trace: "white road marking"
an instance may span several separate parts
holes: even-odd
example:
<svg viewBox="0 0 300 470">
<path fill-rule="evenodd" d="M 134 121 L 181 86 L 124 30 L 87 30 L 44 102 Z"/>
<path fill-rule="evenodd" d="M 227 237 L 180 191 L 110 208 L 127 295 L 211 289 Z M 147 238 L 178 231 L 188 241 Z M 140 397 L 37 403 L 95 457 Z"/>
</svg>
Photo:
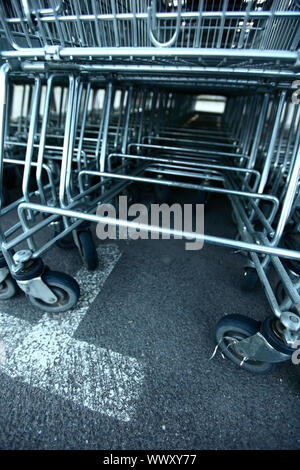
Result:
<svg viewBox="0 0 300 470">
<path fill-rule="evenodd" d="M 0 341 L 0 364 L 5 364 L 6 358 L 5 343 L 2 341 Z"/>
<path fill-rule="evenodd" d="M 5 345 L 5 363 L 0 364 L 0 368 L 11 377 L 17 378 L 30 385 L 59 395 L 78 404 L 100 413 L 128 422 L 134 414 L 136 402 L 139 396 L 144 378 L 143 366 L 135 359 L 83 341 L 75 340 L 73 336 L 82 320 L 120 258 L 121 254 L 115 245 L 104 245 L 97 250 L 101 261 L 101 269 L 91 273 L 82 267 L 75 277 L 79 284 L 81 291 L 80 299 L 75 309 L 61 314 L 45 313 L 39 322 L 33 325 L 28 322 L 0 312 L 0 339 Z"/>
</svg>

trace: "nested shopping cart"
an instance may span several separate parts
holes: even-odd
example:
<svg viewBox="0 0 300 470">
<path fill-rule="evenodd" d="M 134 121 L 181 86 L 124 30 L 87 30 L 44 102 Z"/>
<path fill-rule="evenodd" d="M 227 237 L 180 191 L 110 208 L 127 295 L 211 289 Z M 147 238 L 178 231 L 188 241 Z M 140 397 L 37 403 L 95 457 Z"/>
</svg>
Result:
<svg viewBox="0 0 300 470">
<path fill-rule="evenodd" d="M 253 290 L 259 280 L 263 284 L 273 314 L 261 323 L 241 315 L 229 315 L 221 319 L 216 328 L 217 344 L 228 358 L 243 368 L 256 373 L 268 373 L 276 364 L 290 359 L 300 338 L 300 247 L 299 242 L 300 110 L 298 97 L 300 29 L 300 2 L 291 0 L 226 0 L 222 1 L 184 0 L 61 0 L 13 0 L 0 3 L 0 38 L 1 42 L 0 103 L 1 221 L 12 211 L 17 211 L 16 224 L 1 230 L 0 298 L 13 296 L 17 283 L 36 307 L 49 311 L 62 312 L 75 306 L 80 291 L 75 280 L 63 273 L 57 273 L 44 266 L 41 257 L 54 243 L 65 249 L 76 245 L 89 269 L 96 269 L 96 251 L 87 223 L 99 223 L 176 236 L 234 248 L 246 253 L 245 271 L 242 283 L 243 290 Z M 196 193 L 196 202 L 205 203 L 213 192 L 229 197 L 236 234 L 235 239 L 162 227 L 100 215 L 102 205 L 125 193 L 135 200 L 149 184 L 163 202 L 168 202 L 170 188 L 185 188 Z M 201 93 L 225 96 L 227 105 L 222 115 L 195 112 L 196 97 Z M 3 177 L 10 171 L 15 171 L 21 189 L 15 201 L 5 204 Z M 276 271 L 279 281 L 275 292 L 270 281 L 271 270 Z"/>
</svg>

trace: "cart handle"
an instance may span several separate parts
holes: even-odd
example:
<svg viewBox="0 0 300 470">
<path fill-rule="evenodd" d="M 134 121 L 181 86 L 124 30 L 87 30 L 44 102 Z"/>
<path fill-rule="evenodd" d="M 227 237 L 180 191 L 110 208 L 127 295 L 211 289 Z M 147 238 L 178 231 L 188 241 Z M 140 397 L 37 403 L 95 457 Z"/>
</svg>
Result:
<svg viewBox="0 0 300 470">
<path fill-rule="evenodd" d="M 173 45 L 177 39 L 180 31 L 181 14 L 182 8 L 182 0 L 178 0 L 178 6 L 176 24 L 176 29 L 172 37 L 166 42 L 162 43 L 157 40 L 153 33 L 153 29 L 156 29 L 155 19 L 156 15 L 156 0 L 152 0 L 151 4 L 148 8 L 147 22 L 149 35 L 151 41 L 154 46 L 159 47 L 169 47 Z"/>
<path fill-rule="evenodd" d="M 21 2 L 24 14 L 28 23 L 29 27 L 33 30 L 35 29 L 35 25 L 32 16 L 33 13 L 38 13 L 45 16 L 49 15 L 53 15 L 59 13 L 61 10 L 63 1 L 61 0 L 58 1 L 56 6 L 53 8 L 41 9 L 35 10 L 31 8 L 30 9 L 29 1 L 27 0 L 21 0 Z"/>
</svg>

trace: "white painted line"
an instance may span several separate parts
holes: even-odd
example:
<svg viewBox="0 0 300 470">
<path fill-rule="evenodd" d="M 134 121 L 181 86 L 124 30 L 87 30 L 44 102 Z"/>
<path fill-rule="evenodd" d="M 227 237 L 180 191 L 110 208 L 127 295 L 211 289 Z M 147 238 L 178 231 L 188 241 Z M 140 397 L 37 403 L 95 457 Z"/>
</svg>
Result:
<svg viewBox="0 0 300 470">
<path fill-rule="evenodd" d="M 4 365 L 6 360 L 6 352 L 5 343 L 2 341 L 0 341 L 0 364 Z"/>
<path fill-rule="evenodd" d="M 30 323 L 0 312 L 0 339 L 5 345 L 5 364 L 0 364 L 0 368 L 11 377 L 17 378 L 30 385 L 56 394 L 94 411 L 128 422 L 134 414 L 136 402 L 139 396 L 144 378 L 143 365 L 133 358 L 119 354 L 104 348 L 100 348 L 84 341 L 75 340 L 73 336 L 82 320 L 120 258 L 121 255 L 116 245 L 104 245 L 98 249 L 98 254 L 101 261 L 101 270 L 91 273 L 82 267 L 76 275 L 81 291 L 81 296 L 76 308 L 70 311 L 59 314 L 46 313 L 33 327 Z"/>
</svg>

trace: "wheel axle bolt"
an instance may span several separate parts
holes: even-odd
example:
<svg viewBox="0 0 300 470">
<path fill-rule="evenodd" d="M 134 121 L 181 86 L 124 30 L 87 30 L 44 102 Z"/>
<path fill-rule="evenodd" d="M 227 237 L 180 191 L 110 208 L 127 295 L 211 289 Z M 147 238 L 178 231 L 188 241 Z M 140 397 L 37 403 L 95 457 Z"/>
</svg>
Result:
<svg viewBox="0 0 300 470">
<path fill-rule="evenodd" d="M 297 331 L 300 327 L 300 320 L 298 316 L 291 312 L 283 312 L 280 319 L 281 323 L 283 324 L 286 329 L 293 331 Z"/>
<path fill-rule="evenodd" d="M 30 260 L 32 256 L 32 252 L 29 250 L 20 250 L 16 252 L 13 257 L 14 260 L 16 264 L 24 263 Z"/>
</svg>

